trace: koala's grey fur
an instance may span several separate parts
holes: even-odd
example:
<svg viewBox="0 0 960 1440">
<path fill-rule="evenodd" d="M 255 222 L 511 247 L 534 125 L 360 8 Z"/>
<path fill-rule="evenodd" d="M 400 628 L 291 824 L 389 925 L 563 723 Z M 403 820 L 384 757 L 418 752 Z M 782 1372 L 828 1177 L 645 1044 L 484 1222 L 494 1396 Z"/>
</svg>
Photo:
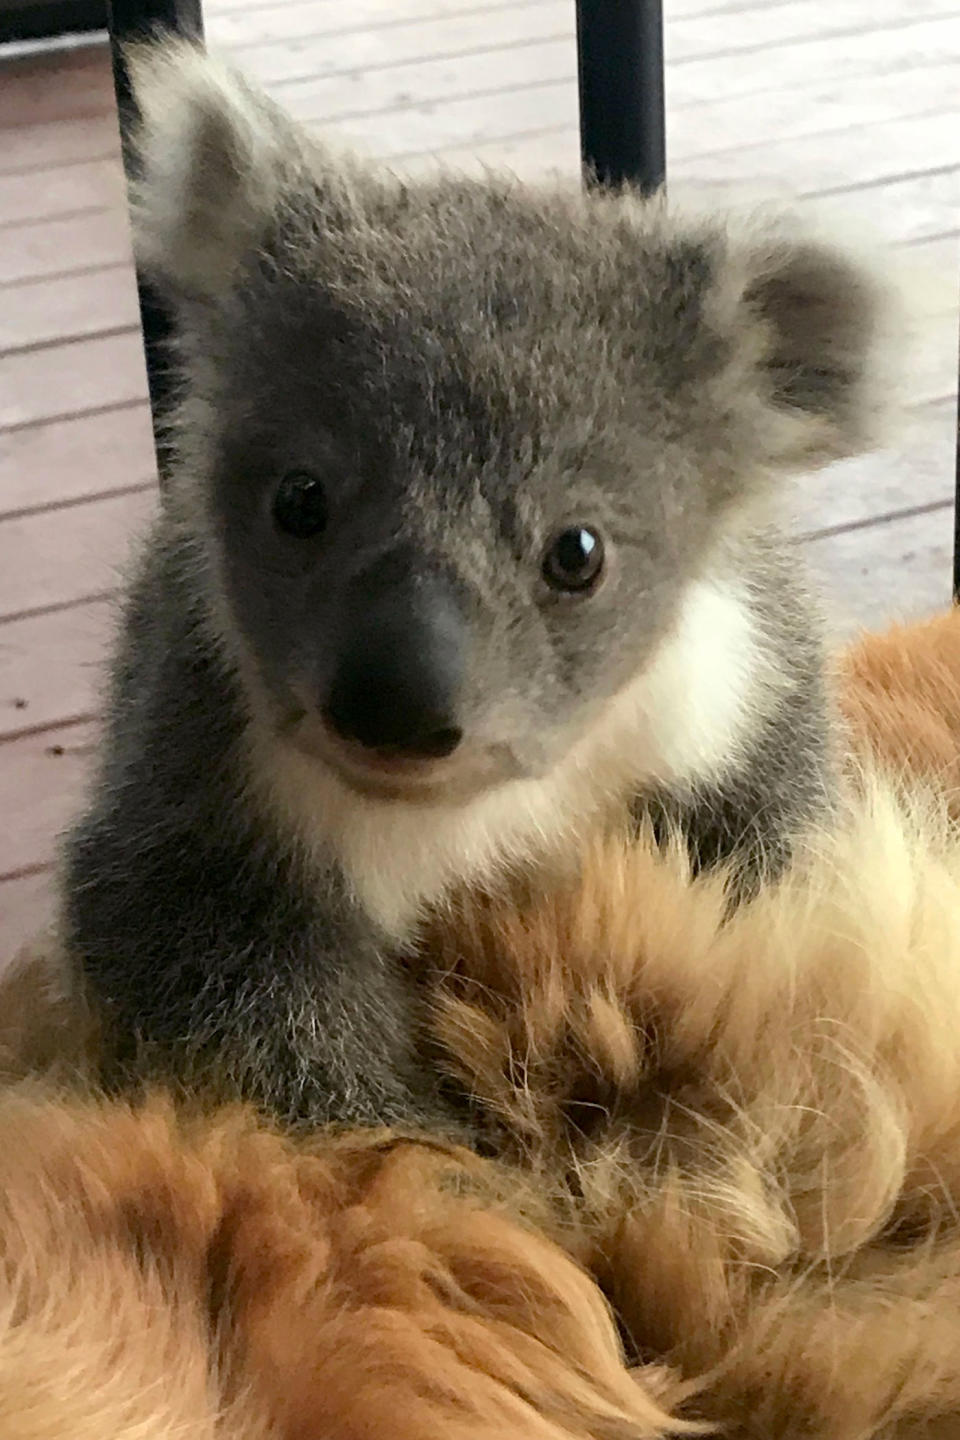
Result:
<svg viewBox="0 0 960 1440">
<path fill-rule="evenodd" d="M 421 911 L 458 883 L 489 884 L 506 866 L 561 866 L 591 823 L 619 823 L 633 809 L 683 823 L 700 861 L 746 854 L 756 866 L 782 864 L 798 831 L 828 805 L 833 776 L 819 637 L 795 564 L 768 512 L 775 478 L 857 451 L 867 438 L 879 300 L 873 280 L 832 248 L 778 232 L 680 220 L 639 199 L 442 176 L 409 185 L 311 141 L 237 78 L 187 45 L 166 43 L 134 58 L 142 115 L 136 240 L 143 264 L 176 309 L 182 393 L 171 487 L 127 601 L 98 778 L 66 849 L 64 937 L 107 1013 L 120 1072 L 141 1045 L 175 1073 L 209 1064 L 286 1119 L 442 1123 L 449 1111 L 416 1058 L 416 985 L 399 958 Z M 455 585 L 470 624 L 470 659 L 460 704 L 465 757 L 443 762 L 436 785 L 374 794 L 332 761 L 308 697 L 321 693 L 344 635 L 347 590 L 358 573 L 401 555 L 415 585 L 421 567 Z M 607 576 L 594 594 L 575 600 L 548 592 L 539 575 L 542 546 L 560 524 L 590 520 L 607 538 Z M 271 530 L 268 497 L 287 470 L 320 472 L 330 495 L 330 522 L 321 540 L 291 543 Z"/>
</svg>

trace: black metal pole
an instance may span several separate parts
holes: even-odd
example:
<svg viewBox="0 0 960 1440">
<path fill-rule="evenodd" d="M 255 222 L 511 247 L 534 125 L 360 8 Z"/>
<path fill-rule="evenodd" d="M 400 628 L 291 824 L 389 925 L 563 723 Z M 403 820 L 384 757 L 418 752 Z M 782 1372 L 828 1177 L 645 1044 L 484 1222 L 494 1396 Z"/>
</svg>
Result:
<svg viewBox="0 0 960 1440">
<path fill-rule="evenodd" d="M 114 85 L 118 108 L 125 171 L 129 182 L 134 164 L 130 143 L 136 112 L 123 50 L 124 43 L 163 32 L 170 32 L 202 40 L 203 30 L 201 0 L 107 0 Z M 167 464 L 162 425 L 170 403 L 171 380 L 167 347 L 171 331 L 171 322 L 165 307 L 139 273 L 137 281 L 149 393 L 160 482 L 163 487 Z"/>
<path fill-rule="evenodd" d="M 665 125 L 662 0 L 577 0 L 581 149 L 587 175 L 598 183 L 616 186 L 630 181 L 648 195 L 661 187 L 665 180 Z"/>
</svg>

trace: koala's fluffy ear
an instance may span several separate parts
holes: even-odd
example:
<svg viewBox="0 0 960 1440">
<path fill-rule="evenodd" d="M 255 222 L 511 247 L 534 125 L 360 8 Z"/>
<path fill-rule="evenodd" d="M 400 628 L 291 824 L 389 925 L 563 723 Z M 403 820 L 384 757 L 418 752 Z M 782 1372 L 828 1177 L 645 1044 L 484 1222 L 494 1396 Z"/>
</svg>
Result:
<svg viewBox="0 0 960 1440">
<path fill-rule="evenodd" d="M 739 318 L 732 326 L 743 347 L 741 354 L 760 393 L 758 448 L 775 467 L 798 470 L 811 469 L 863 451 L 877 442 L 890 389 L 891 323 L 895 316 L 892 290 L 882 283 L 872 264 L 823 239 L 798 237 L 785 232 L 754 233 L 732 238 L 730 260 Z"/>
<path fill-rule="evenodd" d="M 214 299 L 228 287 L 239 261 L 257 242 L 276 210 L 285 173 L 296 163 L 302 145 L 296 133 L 272 103 L 249 88 L 239 76 L 188 40 L 166 40 L 130 46 L 127 55 L 139 119 L 133 136 L 136 176 L 132 189 L 135 246 L 140 263 L 153 281 L 174 298 Z"/>
</svg>

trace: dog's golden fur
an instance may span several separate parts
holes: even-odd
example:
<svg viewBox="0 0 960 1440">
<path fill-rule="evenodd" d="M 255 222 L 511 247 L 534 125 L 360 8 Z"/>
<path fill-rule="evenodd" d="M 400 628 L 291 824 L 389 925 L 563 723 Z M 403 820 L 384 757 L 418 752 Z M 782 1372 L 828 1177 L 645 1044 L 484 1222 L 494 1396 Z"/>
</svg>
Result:
<svg viewBox="0 0 960 1440">
<path fill-rule="evenodd" d="M 495 1122 L 500 1151 L 533 1173 L 569 1216 L 569 1246 L 599 1279 L 621 1317 L 636 1354 L 655 1357 L 701 1383 L 691 1413 L 724 1421 L 726 1434 L 755 1437 L 892 1435 L 897 1423 L 951 1417 L 960 1432 L 960 1048 L 960 846 L 928 816 L 907 814 L 888 786 L 869 783 L 840 832 L 824 836 L 789 877 L 731 916 L 720 877 L 690 881 L 681 847 L 665 858 L 648 845 L 597 847 L 576 893 L 465 913 L 438 997 L 438 1030 L 446 1062 Z"/>
<path fill-rule="evenodd" d="M 881 758 L 888 766 L 945 794 L 954 817 L 960 816 L 960 609 L 955 609 L 912 626 L 895 626 L 883 634 L 867 634 L 840 656 L 836 669 L 836 692 L 856 747 Z"/>
<path fill-rule="evenodd" d="M 715 1421 L 735 1440 L 958 1440 L 960 1417 L 960 841 L 948 812 L 960 770 L 960 625 L 953 618 L 865 642 L 840 665 L 841 697 L 864 773 L 842 824 L 812 843 L 789 875 L 731 915 L 721 875 L 690 878 L 683 849 L 607 841 L 588 854 L 579 887 L 553 896 L 466 901 L 433 941 L 436 1058 L 475 1095 L 497 1160 L 396 1137 L 280 1138 L 237 1111 L 191 1116 L 161 1097 L 135 1106 L 12 1088 L 0 1100 L 0 1234 L 5 1272 L 0 1329 L 0 1433 L 12 1440 L 175 1440 L 335 1440 L 530 1437 L 534 1440 L 638 1440 L 675 1434 L 681 1419 Z M 52 956 L 22 971 L 1 999 L 6 1072 L 50 1066 L 78 1074 L 96 1031 Z M 628 1349 L 625 1359 L 600 1290 L 613 1302 Z M 56 1035 L 72 1037 L 66 1068 Z"/>
<path fill-rule="evenodd" d="M 375 1438 L 472 1440 L 637 1440 L 662 1434 L 666 1420 L 655 1393 L 664 1380 L 654 1368 L 635 1377 L 622 1364 L 615 1328 L 596 1286 L 555 1245 L 509 1210 L 494 1184 L 500 1172 L 466 1154 L 374 1135 L 297 1144 L 269 1132 L 241 1112 L 189 1119 L 162 1098 L 133 1107 L 12 1091 L 0 1102 L 0 1225 L 4 1288 L 0 1301 L 0 1432 L 6 1440 L 369 1440 Z"/>
</svg>

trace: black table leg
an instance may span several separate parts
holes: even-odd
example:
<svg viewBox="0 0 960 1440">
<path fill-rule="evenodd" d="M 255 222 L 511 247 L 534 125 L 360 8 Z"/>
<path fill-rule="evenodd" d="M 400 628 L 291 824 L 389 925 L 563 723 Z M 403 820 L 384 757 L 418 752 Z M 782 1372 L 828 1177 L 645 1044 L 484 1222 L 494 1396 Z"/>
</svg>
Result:
<svg viewBox="0 0 960 1440">
<path fill-rule="evenodd" d="M 577 0 L 581 146 L 587 176 L 603 185 L 619 185 L 629 180 L 648 195 L 662 186 L 665 179 L 665 149 L 663 23 L 661 0 Z"/>
<path fill-rule="evenodd" d="M 107 0 L 114 84 L 118 107 L 125 170 L 129 180 L 134 161 L 130 149 L 130 137 L 136 114 L 122 47 L 125 42 L 163 32 L 171 32 L 202 40 L 203 30 L 201 0 Z M 164 482 L 168 458 L 163 436 L 163 419 L 169 408 L 172 386 L 167 347 L 170 334 L 170 319 L 163 304 L 139 273 L 137 281 L 151 410 L 161 487 Z"/>
</svg>

